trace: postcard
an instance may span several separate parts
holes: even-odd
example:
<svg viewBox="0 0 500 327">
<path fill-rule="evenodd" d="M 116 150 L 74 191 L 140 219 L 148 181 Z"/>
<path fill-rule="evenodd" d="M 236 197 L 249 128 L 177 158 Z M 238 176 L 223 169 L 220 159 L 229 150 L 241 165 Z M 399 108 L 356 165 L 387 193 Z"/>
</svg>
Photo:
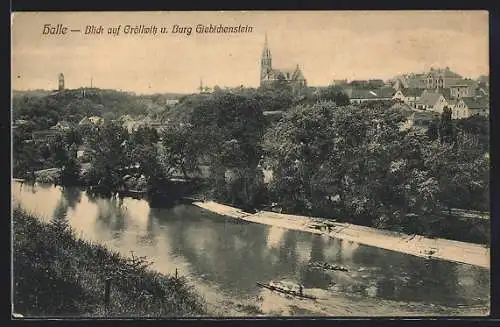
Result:
<svg viewBox="0 0 500 327">
<path fill-rule="evenodd" d="M 11 17 L 12 151 L 12 316 L 17 319 L 85 318 L 360 317 L 443 317 L 486 316 L 490 314 L 489 52 L 488 15 L 486 11 L 183 11 L 174 12 L 14 12 Z"/>
</svg>

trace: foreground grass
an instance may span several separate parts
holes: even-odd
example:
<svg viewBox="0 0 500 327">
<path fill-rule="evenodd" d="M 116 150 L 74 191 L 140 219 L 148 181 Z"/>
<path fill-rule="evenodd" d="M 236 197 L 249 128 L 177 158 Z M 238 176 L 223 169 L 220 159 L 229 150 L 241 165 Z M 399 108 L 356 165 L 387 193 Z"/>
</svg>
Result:
<svg viewBox="0 0 500 327">
<path fill-rule="evenodd" d="M 99 245 L 77 238 L 65 221 L 57 220 L 47 224 L 19 208 L 15 208 L 13 215 L 13 256 L 14 312 L 22 314 L 26 317 L 41 316 L 146 317 L 198 316 L 204 315 L 206 308 L 204 301 L 189 287 L 184 279 L 163 275 L 148 269 L 148 262 L 143 258 L 126 258 Z M 105 283 L 106 278 L 112 278 L 109 305 L 105 305 Z"/>
</svg>

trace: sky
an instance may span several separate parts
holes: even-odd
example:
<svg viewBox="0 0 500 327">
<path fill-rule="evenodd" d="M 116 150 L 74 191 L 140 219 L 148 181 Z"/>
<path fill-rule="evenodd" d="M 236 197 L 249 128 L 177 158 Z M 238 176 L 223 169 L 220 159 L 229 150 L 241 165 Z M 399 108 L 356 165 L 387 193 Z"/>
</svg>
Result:
<svg viewBox="0 0 500 327">
<path fill-rule="evenodd" d="M 336 79 L 365 79 L 376 78 L 387 79 L 403 73 L 428 71 L 432 67 L 447 67 L 464 76 L 474 78 L 489 73 L 488 11 L 271 11 L 244 12 L 20 12 L 12 14 L 11 21 L 12 88 L 16 90 L 41 89 L 56 89 L 58 73 L 64 73 L 66 88 L 90 87 L 91 79 L 94 87 L 117 89 L 139 93 L 175 92 L 184 93 L 195 92 L 203 79 L 204 85 L 226 87 L 243 85 L 253 87 L 259 86 L 260 59 L 266 33 L 273 60 L 273 68 L 292 68 L 299 64 L 310 86 L 326 86 Z M 253 27 L 251 32 L 235 34 L 199 34 L 194 31 L 197 24 L 230 26 L 247 25 Z M 141 25 L 158 27 L 157 35 L 139 35 L 123 34 L 124 25 Z M 83 32 L 69 32 L 65 35 L 42 35 L 44 24 L 61 25 Z M 191 35 L 170 33 L 175 24 L 194 28 Z M 104 34 L 85 35 L 84 31 L 87 25 L 103 26 Z M 122 25 L 118 36 L 107 34 L 107 29 Z M 160 34 L 160 27 L 167 27 L 168 34 Z"/>
</svg>

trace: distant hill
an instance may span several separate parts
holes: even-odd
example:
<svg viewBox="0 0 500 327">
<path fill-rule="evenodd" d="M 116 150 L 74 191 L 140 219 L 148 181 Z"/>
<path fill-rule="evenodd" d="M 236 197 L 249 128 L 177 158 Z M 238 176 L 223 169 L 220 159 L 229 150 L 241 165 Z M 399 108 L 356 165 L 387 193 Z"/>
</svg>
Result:
<svg viewBox="0 0 500 327">
<path fill-rule="evenodd" d="M 47 90 L 13 90 L 12 93 L 13 97 L 30 96 L 35 97 L 39 97 L 46 96 L 53 93 L 55 91 Z"/>
<path fill-rule="evenodd" d="M 155 93 L 153 94 L 148 94 L 140 95 L 140 97 L 152 98 L 159 97 L 170 100 L 178 100 L 187 95 L 189 94 L 177 93 Z"/>
<path fill-rule="evenodd" d="M 147 115 L 150 113 L 159 113 L 167 109 L 168 105 L 166 100 L 169 100 L 178 94 L 158 95 L 136 95 L 133 93 L 107 89 L 91 88 L 81 88 L 59 91 L 15 91 L 13 95 L 12 112 L 14 119 L 21 119 L 34 121 L 40 129 L 44 129 L 54 125 L 59 121 L 64 120 L 71 122 L 77 122 L 86 116 L 98 116 L 108 119 L 115 119 L 122 115 Z"/>
</svg>

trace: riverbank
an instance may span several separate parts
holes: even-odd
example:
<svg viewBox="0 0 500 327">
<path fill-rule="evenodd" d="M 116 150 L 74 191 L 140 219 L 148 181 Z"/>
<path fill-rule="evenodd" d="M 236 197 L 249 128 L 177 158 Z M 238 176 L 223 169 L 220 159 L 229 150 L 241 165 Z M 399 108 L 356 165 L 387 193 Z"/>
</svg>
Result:
<svg viewBox="0 0 500 327">
<path fill-rule="evenodd" d="M 239 209 L 211 201 L 205 202 L 193 202 L 194 205 L 221 215 L 256 223 L 264 224 L 272 226 L 324 235 L 357 243 L 426 258 L 438 259 L 473 265 L 490 269 L 490 248 L 483 245 L 436 238 L 432 239 L 417 235 L 410 235 L 344 223 L 337 223 L 327 219 L 275 213 L 267 211 L 261 211 L 254 214 L 247 213 Z"/>
<path fill-rule="evenodd" d="M 146 258 L 127 258 L 109 250 L 103 246 L 77 238 L 64 219 L 56 219 L 48 225 L 19 208 L 15 208 L 13 214 L 13 234 L 14 296 L 13 311 L 26 317 L 43 316 L 59 317 L 64 316 L 109 317 L 157 317 L 202 316 L 207 312 L 204 300 L 194 292 L 183 277 L 162 275 L 149 269 Z"/>
</svg>

